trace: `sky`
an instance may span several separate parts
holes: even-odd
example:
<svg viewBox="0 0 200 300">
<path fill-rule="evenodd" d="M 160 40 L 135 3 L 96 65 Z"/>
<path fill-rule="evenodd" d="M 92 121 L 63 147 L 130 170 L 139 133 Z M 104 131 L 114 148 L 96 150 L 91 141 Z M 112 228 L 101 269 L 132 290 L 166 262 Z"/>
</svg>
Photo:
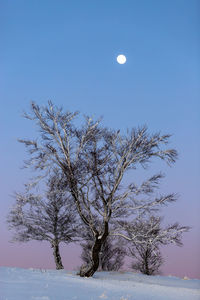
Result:
<svg viewBox="0 0 200 300">
<path fill-rule="evenodd" d="M 2 0 L 0 4 L 0 93 L 1 161 L 0 184 L 1 189 L 0 208 L 0 233 L 1 237 L 0 252 L 0 266 L 55 268 L 50 246 L 44 242 L 30 242 L 26 244 L 9 243 L 13 234 L 7 230 L 6 217 L 14 201 L 13 195 L 14 191 L 23 191 L 23 186 L 33 174 L 30 170 L 22 169 L 24 159 L 27 158 L 25 147 L 17 142 L 18 138 L 37 137 L 37 132 L 33 123 L 22 118 L 23 111 L 28 111 L 32 100 L 41 105 L 46 105 L 48 100 L 52 100 L 57 106 L 61 105 L 67 110 L 78 110 L 84 115 L 91 115 L 97 118 L 103 115 L 103 124 L 111 128 L 124 130 L 146 124 L 151 132 L 172 133 L 170 146 L 177 149 L 179 158 L 175 165 L 169 169 L 163 162 L 153 163 L 148 171 L 136 170 L 133 178 L 145 178 L 148 173 L 164 172 L 166 177 L 160 189 L 162 193 L 178 193 L 179 200 L 162 211 L 166 223 L 179 222 L 183 225 L 191 226 L 190 232 L 185 234 L 183 239 L 184 247 L 169 246 L 163 249 L 165 262 L 162 268 L 163 273 L 178 276 L 200 277 L 200 223 L 199 219 L 200 205 L 200 158 L 199 154 L 200 142 L 199 136 L 200 122 L 199 114 L 200 108 L 200 84 L 199 1 L 193 0 L 173 0 L 166 1 L 150 0 L 108 0 L 62 1 L 44 0 L 16 1 Z M 80 263 L 78 245 L 63 246 L 61 250 L 66 270 L 76 268 Z M 116 60 L 117 54 L 124 54 L 128 60 L 125 65 L 119 65 Z"/>
</svg>

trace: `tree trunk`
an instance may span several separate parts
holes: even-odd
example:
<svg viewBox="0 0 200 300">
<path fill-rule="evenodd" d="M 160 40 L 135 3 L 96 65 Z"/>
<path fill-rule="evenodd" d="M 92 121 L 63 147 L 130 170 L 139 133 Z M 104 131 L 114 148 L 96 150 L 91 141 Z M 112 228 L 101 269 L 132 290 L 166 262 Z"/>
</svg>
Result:
<svg viewBox="0 0 200 300">
<path fill-rule="evenodd" d="M 92 248 L 91 261 L 90 265 L 85 267 L 80 270 L 79 275 L 82 277 L 90 277 L 98 270 L 99 264 L 99 258 L 101 250 L 102 245 L 107 238 L 109 234 L 108 231 L 108 223 L 106 222 L 103 236 L 101 237 L 98 235 L 95 236 L 95 239 L 94 244 Z"/>
<path fill-rule="evenodd" d="M 148 255 L 149 253 L 147 248 L 145 255 L 145 273 L 146 275 L 150 275 L 149 268 L 148 259 Z"/>
<path fill-rule="evenodd" d="M 54 258 L 56 266 L 57 271 L 58 270 L 60 269 L 64 269 L 64 267 L 63 267 L 61 258 L 59 250 L 59 243 L 57 242 L 53 242 L 52 245 Z"/>
</svg>

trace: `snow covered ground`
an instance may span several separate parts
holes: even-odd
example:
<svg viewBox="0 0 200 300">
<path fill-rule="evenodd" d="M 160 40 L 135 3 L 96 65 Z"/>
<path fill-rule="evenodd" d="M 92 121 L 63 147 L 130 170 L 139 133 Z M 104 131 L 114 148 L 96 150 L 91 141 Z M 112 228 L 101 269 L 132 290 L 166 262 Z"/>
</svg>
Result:
<svg viewBox="0 0 200 300">
<path fill-rule="evenodd" d="M 141 274 L 113 272 L 99 272 L 95 274 L 93 278 L 81 278 L 77 276 L 73 272 L 50 270 L 26 269 L 0 267 L 0 300 L 87 300 L 99 300 L 103 299 L 114 300 L 185 300 L 200 300 L 200 280 L 185 280 L 175 277 L 153 276 L 146 276 Z"/>
</svg>

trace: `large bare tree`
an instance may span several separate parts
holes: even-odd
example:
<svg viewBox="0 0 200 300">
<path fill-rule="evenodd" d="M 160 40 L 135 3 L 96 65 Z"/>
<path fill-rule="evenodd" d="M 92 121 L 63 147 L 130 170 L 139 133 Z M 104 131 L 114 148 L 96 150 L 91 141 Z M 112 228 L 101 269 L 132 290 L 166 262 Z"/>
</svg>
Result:
<svg viewBox="0 0 200 300">
<path fill-rule="evenodd" d="M 24 116 L 37 124 L 39 131 L 37 140 L 20 140 L 29 150 L 30 158 L 26 165 L 32 165 L 36 171 L 41 170 L 44 177 L 54 165 L 61 169 L 66 180 L 66 189 L 70 194 L 76 206 L 77 210 L 84 225 L 88 227 L 93 237 L 93 245 L 91 253 L 91 263 L 79 274 L 82 276 L 92 276 L 99 266 L 99 255 L 102 245 L 110 234 L 109 224 L 114 220 L 127 217 L 129 213 L 132 213 L 137 210 L 148 209 L 175 200 L 175 195 L 160 196 L 151 202 L 148 198 L 142 199 L 136 199 L 135 185 L 124 180 L 129 171 L 136 169 L 138 165 L 146 167 L 153 158 L 159 158 L 165 161 L 170 165 L 174 163 L 177 157 L 177 152 L 173 149 L 167 147 L 170 135 L 161 135 L 160 133 L 150 134 L 145 126 L 140 128 L 133 128 L 125 134 L 121 134 L 119 130 L 110 130 L 102 126 L 100 120 L 96 121 L 89 117 L 86 117 L 84 122 L 75 123 L 75 119 L 78 115 L 78 113 L 65 112 L 62 108 L 55 107 L 50 101 L 47 106 L 41 107 L 32 102 L 31 107 L 31 113 Z M 161 175 L 156 175 L 143 184 L 142 188 L 148 190 L 157 182 Z"/>
<path fill-rule="evenodd" d="M 56 266 L 56 269 L 63 269 L 63 266 L 59 249 L 59 245 L 61 242 L 68 243 L 75 241 L 77 230 L 77 220 L 73 202 L 68 197 L 63 187 L 64 182 L 57 170 L 52 177 L 51 176 L 47 183 L 47 189 L 44 195 L 36 193 L 32 193 L 28 192 L 15 194 L 16 202 L 10 212 L 7 220 L 10 228 L 15 232 L 13 239 L 14 241 L 27 242 L 31 240 L 48 241 L 53 249 L 53 253 Z"/>
</svg>

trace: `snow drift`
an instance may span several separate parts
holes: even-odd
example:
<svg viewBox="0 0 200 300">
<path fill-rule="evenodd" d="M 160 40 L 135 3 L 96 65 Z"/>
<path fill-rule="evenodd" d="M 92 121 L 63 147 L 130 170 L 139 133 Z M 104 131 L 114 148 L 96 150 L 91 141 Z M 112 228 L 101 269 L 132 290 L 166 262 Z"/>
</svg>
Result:
<svg viewBox="0 0 200 300">
<path fill-rule="evenodd" d="M 98 300 L 102 299 L 117 300 L 192 300 L 200 300 L 200 280 L 194 279 L 190 280 L 186 280 L 174 277 L 154 276 L 148 276 L 129 272 L 125 273 L 119 272 L 98 272 L 91 278 L 80 278 L 73 272 L 68 272 L 64 270 L 57 271 L 53 270 L 25 269 L 0 267 L 0 300 L 86 300 Z"/>
</svg>

